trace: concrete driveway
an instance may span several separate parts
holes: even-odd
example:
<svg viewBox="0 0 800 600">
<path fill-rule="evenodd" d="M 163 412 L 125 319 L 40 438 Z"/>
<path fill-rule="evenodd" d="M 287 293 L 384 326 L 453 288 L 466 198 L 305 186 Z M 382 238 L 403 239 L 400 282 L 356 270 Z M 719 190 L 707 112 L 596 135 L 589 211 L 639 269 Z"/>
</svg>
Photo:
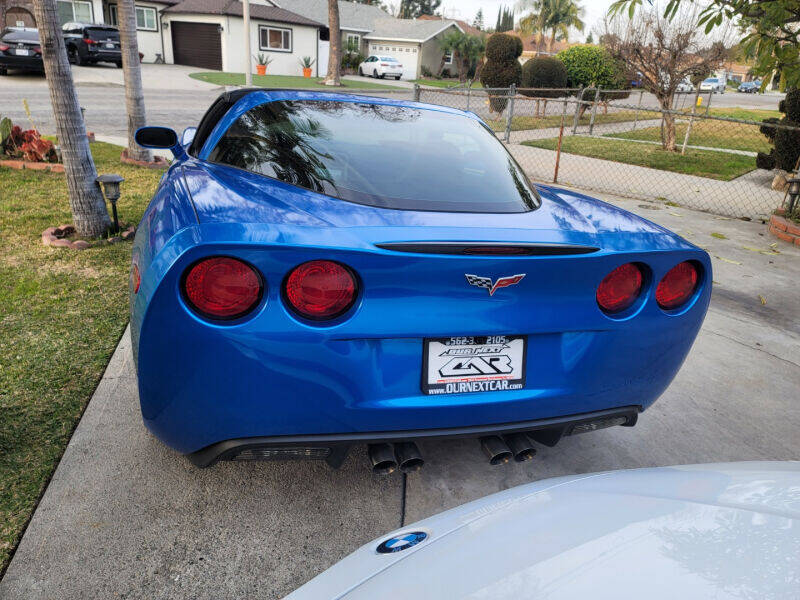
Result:
<svg viewBox="0 0 800 600">
<path fill-rule="evenodd" d="M 50 598 L 272 598 L 284 595 L 365 542 L 389 530 L 475 498 L 525 482 L 558 475 L 624 468 L 719 461 L 800 459 L 800 363 L 800 307 L 796 285 L 800 277 L 800 249 L 779 241 L 775 255 L 764 225 L 638 201 L 618 200 L 618 204 L 674 229 L 711 252 L 715 286 L 710 312 L 691 354 L 672 386 L 632 429 L 618 427 L 566 439 L 554 449 L 542 448 L 531 463 L 490 467 L 473 439 L 421 444 L 427 463 L 421 472 L 407 476 L 376 477 L 369 472 L 363 448 L 353 453 L 337 473 L 318 463 L 224 463 L 199 471 L 151 437 L 141 423 L 128 334 L 124 337 L 88 407 L 0 585 L 3 600 Z"/>
</svg>

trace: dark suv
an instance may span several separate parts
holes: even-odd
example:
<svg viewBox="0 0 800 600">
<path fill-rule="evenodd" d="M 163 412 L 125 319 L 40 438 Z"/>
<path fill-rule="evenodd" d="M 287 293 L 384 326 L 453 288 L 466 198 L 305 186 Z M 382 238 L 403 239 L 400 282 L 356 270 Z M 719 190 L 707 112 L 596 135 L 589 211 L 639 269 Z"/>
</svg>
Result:
<svg viewBox="0 0 800 600">
<path fill-rule="evenodd" d="M 122 62 L 119 33 L 116 27 L 105 25 L 96 25 L 73 22 L 62 25 L 69 62 L 78 65 L 93 64 L 99 62 L 107 62 L 114 63 L 118 67 L 122 67 Z"/>
<path fill-rule="evenodd" d="M 14 69 L 42 72 L 44 71 L 38 29 L 10 27 L 0 31 L 0 75 L 6 75 L 9 69 Z"/>
</svg>

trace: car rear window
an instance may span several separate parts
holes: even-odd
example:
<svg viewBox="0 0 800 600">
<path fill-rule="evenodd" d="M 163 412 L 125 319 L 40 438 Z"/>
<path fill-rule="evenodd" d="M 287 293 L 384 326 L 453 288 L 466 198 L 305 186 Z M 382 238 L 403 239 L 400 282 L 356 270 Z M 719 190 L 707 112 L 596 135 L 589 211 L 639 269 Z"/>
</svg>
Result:
<svg viewBox="0 0 800 600">
<path fill-rule="evenodd" d="M 207 158 L 213 162 L 232 166 L 355 203 L 395 209 L 464 212 L 526 212 L 539 206 L 539 197 L 520 168 L 503 146 L 483 124 L 469 117 L 413 107 L 362 102 L 322 101 L 274 101 L 257 106 L 240 116 L 224 134 Z"/>
<path fill-rule="evenodd" d="M 6 42 L 39 42 L 39 37 L 38 30 L 32 29 L 19 30 L 11 29 L 7 29 L 0 33 L 0 38 Z"/>
<path fill-rule="evenodd" d="M 113 29 L 97 28 L 87 28 L 86 33 L 89 39 L 96 40 L 105 40 L 109 39 L 119 41 L 119 34 L 118 30 Z"/>
</svg>

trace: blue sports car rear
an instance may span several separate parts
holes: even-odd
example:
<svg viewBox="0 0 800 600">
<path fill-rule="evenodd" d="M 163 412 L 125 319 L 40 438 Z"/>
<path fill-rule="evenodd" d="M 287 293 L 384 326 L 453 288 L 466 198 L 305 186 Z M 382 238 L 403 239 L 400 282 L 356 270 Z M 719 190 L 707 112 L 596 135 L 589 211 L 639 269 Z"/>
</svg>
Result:
<svg viewBox="0 0 800 600">
<path fill-rule="evenodd" d="M 142 413 L 147 427 L 162 440 L 203 467 L 221 459 L 323 458 L 337 465 L 353 443 L 405 445 L 425 436 L 474 436 L 514 447 L 520 435 L 551 446 L 564 436 L 611 425 L 630 425 L 669 385 L 689 351 L 706 313 L 711 287 L 711 266 L 706 252 L 661 227 L 599 200 L 555 188 L 532 185 L 504 147 L 475 115 L 440 106 L 330 93 L 245 90 L 221 95 L 194 132 L 186 131 L 180 143 L 169 130 L 150 128 L 138 132 L 142 143 L 172 148 L 176 157 L 147 210 L 136 235 L 131 276 L 131 321 Z"/>
</svg>

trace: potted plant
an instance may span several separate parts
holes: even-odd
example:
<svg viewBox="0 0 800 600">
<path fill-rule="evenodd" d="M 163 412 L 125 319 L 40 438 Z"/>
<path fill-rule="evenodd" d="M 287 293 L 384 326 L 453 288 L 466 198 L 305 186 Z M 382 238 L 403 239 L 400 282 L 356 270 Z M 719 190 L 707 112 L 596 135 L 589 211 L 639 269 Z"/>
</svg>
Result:
<svg viewBox="0 0 800 600">
<path fill-rule="evenodd" d="M 310 56 L 305 56 L 299 61 L 302 67 L 303 73 L 304 78 L 310 78 L 312 71 L 312 67 L 315 61 Z"/>
<path fill-rule="evenodd" d="M 257 64 L 256 66 L 258 75 L 265 75 L 267 67 L 272 61 L 272 59 L 263 54 L 259 54 L 256 56 L 254 55 Z"/>
</svg>

